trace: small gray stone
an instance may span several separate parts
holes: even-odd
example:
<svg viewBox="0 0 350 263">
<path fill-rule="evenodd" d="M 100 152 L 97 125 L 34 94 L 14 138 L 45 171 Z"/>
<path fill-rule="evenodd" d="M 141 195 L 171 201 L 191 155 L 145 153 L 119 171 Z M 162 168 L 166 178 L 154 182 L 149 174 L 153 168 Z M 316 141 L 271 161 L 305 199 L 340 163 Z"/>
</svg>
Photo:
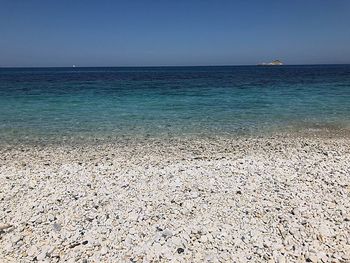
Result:
<svg viewBox="0 0 350 263">
<path fill-rule="evenodd" d="M 54 224 L 53 222 L 53 229 L 58 232 L 61 230 L 61 225 L 55 222 Z"/>
<path fill-rule="evenodd" d="M 166 229 L 162 231 L 162 237 L 167 238 L 169 238 L 173 235 L 171 231 L 167 229 Z"/>
</svg>

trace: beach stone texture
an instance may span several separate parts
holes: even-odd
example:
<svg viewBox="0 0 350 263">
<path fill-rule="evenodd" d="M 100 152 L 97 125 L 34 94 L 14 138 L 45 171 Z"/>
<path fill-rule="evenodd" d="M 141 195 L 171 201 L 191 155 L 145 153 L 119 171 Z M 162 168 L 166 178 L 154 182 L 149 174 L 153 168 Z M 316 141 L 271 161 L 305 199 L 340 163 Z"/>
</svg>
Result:
<svg viewBox="0 0 350 263">
<path fill-rule="evenodd" d="M 350 262 L 350 139 L 344 138 L 277 137 L 264 138 L 151 139 L 70 145 L 3 145 L 0 150 L 0 262 L 335 262 Z"/>
</svg>

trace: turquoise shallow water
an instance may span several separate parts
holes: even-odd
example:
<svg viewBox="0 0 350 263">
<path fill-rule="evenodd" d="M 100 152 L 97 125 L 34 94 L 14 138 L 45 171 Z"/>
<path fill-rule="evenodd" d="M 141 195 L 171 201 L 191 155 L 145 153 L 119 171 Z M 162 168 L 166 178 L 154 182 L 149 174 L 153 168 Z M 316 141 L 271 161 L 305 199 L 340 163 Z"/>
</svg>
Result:
<svg viewBox="0 0 350 263">
<path fill-rule="evenodd" d="M 232 67 L 170 67 L 148 68 L 54 68 L 0 69 L 0 138 L 2 142 L 12 140 L 24 141 L 33 139 L 48 140 L 59 140 L 63 138 L 117 138 L 127 136 L 187 136 L 245 134 L 256 134 L 305 128 L 321 127 L 350 128 L 350 65 L 330 65 L 328 66 L 293 66 L 271 67 L 248 66 Z"/>
</svg>

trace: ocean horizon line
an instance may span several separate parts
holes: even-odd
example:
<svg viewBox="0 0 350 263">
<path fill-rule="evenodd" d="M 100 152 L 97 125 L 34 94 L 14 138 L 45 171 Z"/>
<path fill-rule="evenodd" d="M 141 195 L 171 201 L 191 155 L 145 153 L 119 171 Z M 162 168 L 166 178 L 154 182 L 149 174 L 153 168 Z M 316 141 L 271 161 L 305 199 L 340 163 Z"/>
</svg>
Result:
<svg viewBox="0 0 350 263">
<path fill-rule="evenodd" d="M 52 69 L 59 68 L 192 68 L 197 67 L 195 68 L 206 67 L 264 67 L 262 68 L 271 67 L 276 68 L 280 67 L 301 66 L 343 66 L 350 65 L 350 61 L 349 63 L 335 63 L 307 64 L 287 64 L 276 66 L 267 65 L 251 64 L 243 64 L 221 65 L 156 65 L 152 66 L 150 65 L 122 66 L 81 66 L 77 65 L 67 66 L 0 66 L 0 69 L 29 69 L 34 68 L 38 69 L 43 68 L 54 68 Z"/>
</svg>

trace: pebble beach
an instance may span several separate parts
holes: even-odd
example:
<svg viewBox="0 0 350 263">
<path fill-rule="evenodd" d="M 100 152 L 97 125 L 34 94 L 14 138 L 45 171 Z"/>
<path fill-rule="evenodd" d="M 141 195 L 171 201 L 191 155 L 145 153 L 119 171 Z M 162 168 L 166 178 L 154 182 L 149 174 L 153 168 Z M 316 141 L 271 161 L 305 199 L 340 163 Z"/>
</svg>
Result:
<svg viewBox="0 0 350 263">
<path fill-rule="evenodd" d="M 0 262 L 280 262 L 350 262 L 350 151 L 349 136 L 271 136 L 262 137 L 167 139 L 124 140 L 109 142 L 82 144 L 35 144 L 1 145 L 0 152 Z"/>
</svg>

